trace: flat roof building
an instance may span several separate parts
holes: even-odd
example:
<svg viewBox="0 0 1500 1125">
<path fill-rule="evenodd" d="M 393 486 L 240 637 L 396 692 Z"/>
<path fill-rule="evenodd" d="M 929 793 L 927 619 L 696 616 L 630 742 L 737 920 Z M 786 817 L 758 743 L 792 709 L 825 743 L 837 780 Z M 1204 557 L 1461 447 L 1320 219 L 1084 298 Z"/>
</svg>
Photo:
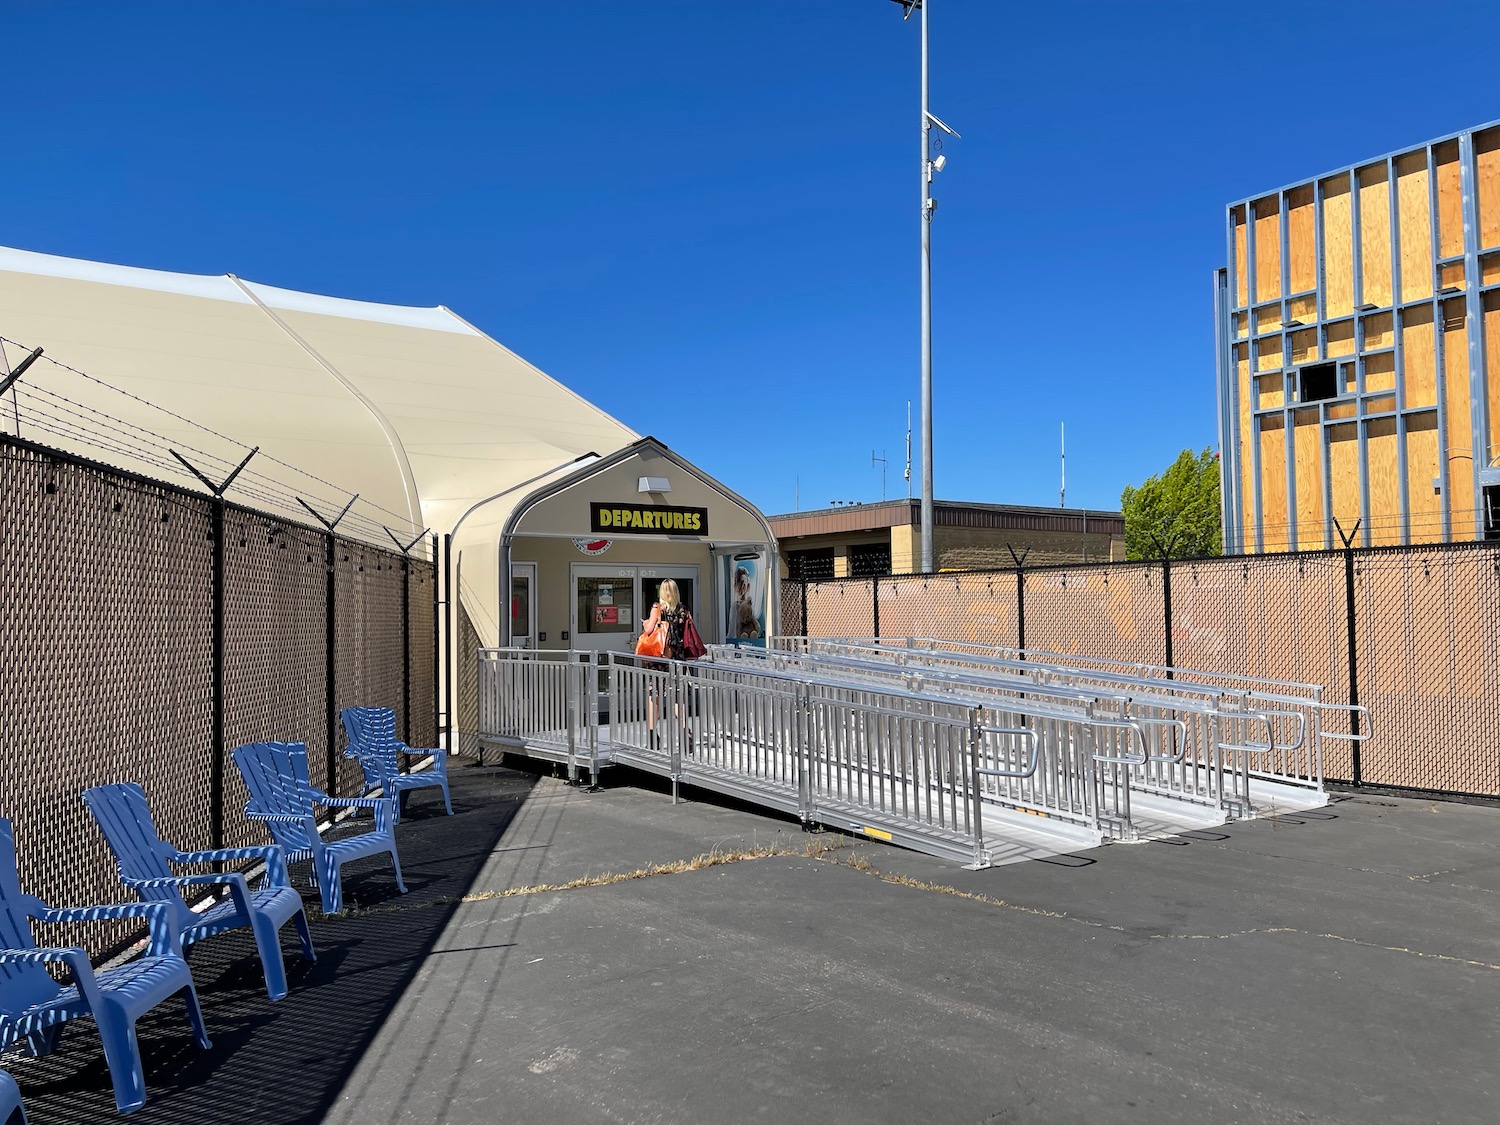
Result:
<svg viewBox="0 0 1500 1125">
<path fill-rule="evenodd" d="M 1017 555 L 1029 565 L 1105 561 L 1124 558 L 1124 521 L 1121 512 L 1011 505 L 935 501 L 935 558 L 940 571 L 1013 567 Z M 866 504 L 854 504 L 767 517 L 780 545 L 786 576 L 815 579 L 914 573 L 920 568 L 920 503 L 913 498 Z"/>
</svg>

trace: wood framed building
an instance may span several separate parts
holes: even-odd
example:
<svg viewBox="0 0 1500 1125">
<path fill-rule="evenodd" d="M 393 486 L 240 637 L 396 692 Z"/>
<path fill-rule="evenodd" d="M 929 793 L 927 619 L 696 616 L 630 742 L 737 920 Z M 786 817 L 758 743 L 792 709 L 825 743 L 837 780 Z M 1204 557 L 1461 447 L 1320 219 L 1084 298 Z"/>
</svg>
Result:
<svg viewBox="0 0 1500 1125">
<path fill-rule="evenodd" d="M 1497 121 L 1233 203 L 1227 207 L 1227 266 L 1214 275 L 1225 553 L 1319 549 L 1342 545 L 1338 527 L 1362 546 L 1500 538 L 1500 131 Z"/>
</svg>

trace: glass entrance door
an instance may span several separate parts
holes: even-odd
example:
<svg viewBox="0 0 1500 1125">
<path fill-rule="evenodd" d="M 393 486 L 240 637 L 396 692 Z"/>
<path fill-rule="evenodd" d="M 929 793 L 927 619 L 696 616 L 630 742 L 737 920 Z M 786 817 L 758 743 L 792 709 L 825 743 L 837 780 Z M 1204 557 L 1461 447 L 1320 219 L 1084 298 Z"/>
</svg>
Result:
<svg viewBox="0 0 1500 1125">
<path fill-rule="evenodd" d="M 516 563 L 511 566 L 511 646 L 523 648 L 534 648 L 536 631 L 535 600 L 534 601 L 536 565 L 532 563 Z"/>
<path fill-rule="evenodd" d="M 589 564 L 572 564 L 571 647 L 582 650 L 631 652 L 654 603 L 660 582 L 670 577 L 677 582 L 683 602 L 696 617 L 699 586 L 699 568 L 695 566 L 616 566 Z"/>
</svg>

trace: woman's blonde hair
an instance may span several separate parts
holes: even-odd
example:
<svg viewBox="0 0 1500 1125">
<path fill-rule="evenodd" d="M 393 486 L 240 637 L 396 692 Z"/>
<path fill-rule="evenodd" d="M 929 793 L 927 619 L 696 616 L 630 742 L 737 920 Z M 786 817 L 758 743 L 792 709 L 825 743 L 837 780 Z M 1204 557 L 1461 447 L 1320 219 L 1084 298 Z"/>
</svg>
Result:
<svg viewBox="0 0 1500 1125">
<path fill-rule="evenodd" d="M 675 612 L 681 604 L 680 593 L 676 582 L 671 579 L 665 579 L 659 584 L 657 597 L 664 610 L 668 612 Z"/>
</svg>

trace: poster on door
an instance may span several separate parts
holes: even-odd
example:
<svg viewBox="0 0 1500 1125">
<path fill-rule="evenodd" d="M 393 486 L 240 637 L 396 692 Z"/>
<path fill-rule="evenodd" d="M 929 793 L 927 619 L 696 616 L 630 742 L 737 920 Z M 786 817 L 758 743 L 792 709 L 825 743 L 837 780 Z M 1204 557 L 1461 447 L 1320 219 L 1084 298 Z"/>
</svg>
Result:
<svg viewBox="0 0 1500 1125">
<path fill-rule="evenodd" d="M 726 592 L 725 638 L 730 644 L 745 644 L 760 647 L 765 646 L 765 571 L 763 557 L 759 555 L 747 555 L 738 557 L 723 557 L 723 588 Z"/>
</svg>

